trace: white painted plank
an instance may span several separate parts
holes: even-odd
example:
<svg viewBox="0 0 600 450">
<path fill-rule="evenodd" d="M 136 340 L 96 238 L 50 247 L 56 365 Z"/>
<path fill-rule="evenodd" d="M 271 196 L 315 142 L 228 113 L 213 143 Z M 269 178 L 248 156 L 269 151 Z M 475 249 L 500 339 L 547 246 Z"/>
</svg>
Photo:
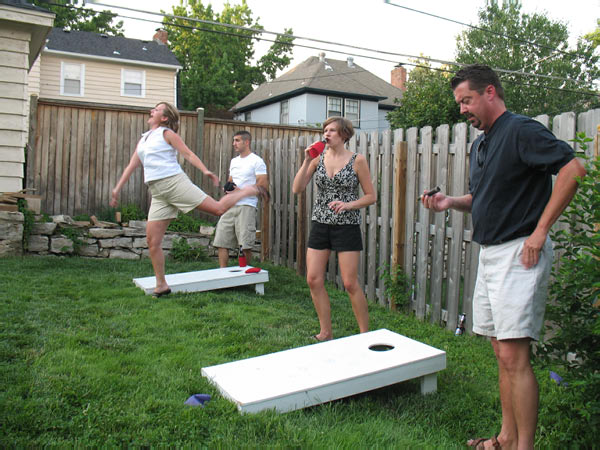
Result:
<svg viewBox="0 0 600 450">
<path fill-rule="evenodd" d="M 241 267 L 235 266 L 223 268 L 174 274 L 166 275 L 166 280 L 172 292 L 198 292 L 255 284 L 257 293 L 261 294 L 264 293 L 264 283 L 269 281 L 268 271 L 262 270 L 257 273 L 246 273 L 244 272 L 252 266 Z M 156 280 L 154 276 L 149 277 L 133 279 L 133 282 L 144 291 L 146 295 L 151 295 L 156 285 Z M 257 285 L 263 284 L 261 288 Z"/>
<path fill-rule="evenodd" d="M 435 391 L 436 385 L 436 373 L 446 368 L 446 357 L 445 352 L 385 329 L 371 332 L 228 363 L 202 368 L 202 375 L 208 378 L 224 396 L 234 402 L 241 412 L 257 412 L 267 409 L 274 409 L 280 412 L 292 411 L 368 391 L 414 378 L 427 377 L 422 383 L 423 393 Z M 386 345 L 394 347 L 386 351 L 375 351 L 369 348 L 377 345 Z"/>
</svg>

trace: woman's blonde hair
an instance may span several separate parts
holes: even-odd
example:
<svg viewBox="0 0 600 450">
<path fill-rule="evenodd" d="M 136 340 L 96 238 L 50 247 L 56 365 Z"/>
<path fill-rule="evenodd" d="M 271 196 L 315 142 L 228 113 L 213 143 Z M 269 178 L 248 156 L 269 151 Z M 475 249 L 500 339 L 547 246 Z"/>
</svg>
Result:
<svg viewBox="0 0 600 450">
<path fill-rule="evenodd" d="M 352 123 L 349 119 L 343 117 L 335 116 L 329 118 L 324 122 L 323 127 L 323 131 L 330 123 L 336 123 L 338 133 L 347 144 L 354 134 L 354 129 Z"/>
<path fill-rule="evenodd" d="M 163 114 L 167 119 L 166 123 L 164 123 L 165 126 L 175 132 L 178 132 L 179 126 L 180 116 L 178 110 L 174 106 L 167 102 L 160 102 L 155 106 L 164 105 L 164 109 Z"/>
</svg>

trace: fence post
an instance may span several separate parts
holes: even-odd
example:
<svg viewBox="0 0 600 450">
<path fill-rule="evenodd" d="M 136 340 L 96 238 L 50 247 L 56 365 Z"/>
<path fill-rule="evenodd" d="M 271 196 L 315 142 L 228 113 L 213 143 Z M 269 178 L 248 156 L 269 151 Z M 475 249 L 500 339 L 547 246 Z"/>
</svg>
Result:
<svg viewBox="0 0 600 450">
<path fill-rule="evenodd" d="M 270 258 L 270 214 L 270 210 L 271 206 L 270 203 L 261 201 L 262 214 L 261 221 L 261 230 L 260 234 L 261 244 L 261 255 L 260 253 L 261 262 L 268 261 Z M 269 163 L 269 158 L 264 158 L 267 168 L 268 177 L 271 177 L 271 172 L 272 168 Z M 271 187 L 270 189 L 271 193 L 272 191 Z"/>
<path fill-rule="evenodd" d="M 200 107 L 196 109 L 197 115 L 197 127 L 196 150 L 196 154 L 201 160 L 203 155 L 204 131 L 204 108 Z"/>
<path fill-rule="evenodd" d="M 37 121 L 38 99 L 38 95 L 31 95 L 30 98 L 29 125 L 29 132 L 26 157 L 25 172 L 25 188 L 34 188 L 35 170 L 35 148 L 37 129 L 38 125 Z"/>
<path fill-rule="evenodd" d="M 392 240 L 392 265 L 390 273 L 395 275 L 397 266 L 400 265 L 404 270 L 405 246 L 406 199 L 406 181 L 407 159 L 407 141 L 397 142 L 395 146 L 394 153 L 393 207 Z M 390 298 L 390 309 L 397 310 L 395 298 Z"/>
</svg>

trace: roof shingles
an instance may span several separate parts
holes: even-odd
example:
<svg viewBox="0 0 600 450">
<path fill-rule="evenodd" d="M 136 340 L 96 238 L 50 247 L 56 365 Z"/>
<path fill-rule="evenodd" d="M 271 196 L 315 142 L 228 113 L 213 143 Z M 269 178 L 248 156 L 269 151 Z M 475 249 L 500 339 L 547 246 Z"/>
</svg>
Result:
<svg viewBox="0 0 600 450">
<path fill-rule="evenodd" d="M 175 56 L 166 45 L 161 45 L 154 41 L 145 41 L 117 36 L 111 36 L 85 31 L 65 31 L 59 28 L 53 28 L 48 37 L 46 49 L 92 56 L 113 58 L 119 60 L 126 60 L 182 67 Z"/>
<path fill-rule="evenodd" d="M 336 93 L 348 97 L 363 98 L 378 101 L 380 105 L 390 106 L 396 106 L 394 99 L 402 97 L 402 90 L 388 83 L 356 64 L 349 66 L 347 61 L 328 59 L 321 60 L 317 57 L 310 57 L 281 76 L 270 82 L 264 83 L 245 97 L 232 108 L 233 111 L 240 112 L 306 92 L 323 93 L 331 94 Z"/>
</svg>

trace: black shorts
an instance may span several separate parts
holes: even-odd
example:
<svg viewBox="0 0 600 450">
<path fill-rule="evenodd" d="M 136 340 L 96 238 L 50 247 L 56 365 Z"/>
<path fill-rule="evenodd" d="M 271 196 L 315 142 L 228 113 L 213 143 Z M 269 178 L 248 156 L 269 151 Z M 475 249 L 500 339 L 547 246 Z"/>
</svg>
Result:
<svg viewBox="0 0 600 450">
<path fill-rule="evenodd" d="M 361 230 L 359 225 L 350 224 L 346 225 L 330 225 L 312 221 L 307 247 L 318 250 L 330 249 L 338 252 L 347 251 L 363 251 Z"/>
</svg>

